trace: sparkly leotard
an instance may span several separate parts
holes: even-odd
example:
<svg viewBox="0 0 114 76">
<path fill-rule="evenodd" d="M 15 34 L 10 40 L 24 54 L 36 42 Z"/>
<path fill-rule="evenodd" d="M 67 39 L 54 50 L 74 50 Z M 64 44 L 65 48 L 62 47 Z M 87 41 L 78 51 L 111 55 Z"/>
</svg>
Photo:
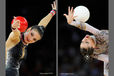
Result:
<svg viewBox="0 0 114 76">
<path fill-rule="evenodd" d="M 21 34 L 20 42 L 16 45 L 10 49 L 8 50 L 7 54 L 6 67 L 6 76 L 19 76 L 19 70 L 18 72 L 20 65 L 21 61 L 22 57 L 21 59 L 23 52 L 24 51 L 25 51 L 26 44 L 25 46 L 22 41 L 24 40 L 22 40 L 24 36 L 25 35 Z"/>
</svg>

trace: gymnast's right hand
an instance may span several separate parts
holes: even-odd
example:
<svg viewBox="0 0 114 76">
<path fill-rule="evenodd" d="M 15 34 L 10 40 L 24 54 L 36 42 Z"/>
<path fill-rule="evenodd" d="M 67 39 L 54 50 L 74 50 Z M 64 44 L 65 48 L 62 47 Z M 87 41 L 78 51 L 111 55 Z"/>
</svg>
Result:
<svg viewBox="0 0 114 76">
<path fill-rule="evenodd" d="M 11 26 L 11 28 L 12 28 L 16 29 L 20 27 L 20 21 L 15 19 L 16 17 L 14 15 L 14 20 Z"/>
<path fill-rule="evenodd" d="M 68 15 L 66 14 L 63 15 L 66 17 L 67 21 L 68 24 L 72 24 L 71 23 L 74 19 L 74 18 L 78 16 L 72 16 L 74 15 L 74 11 L 73 6 L 71 9 L 69 5 L 68 10 Z"/>
</svg>

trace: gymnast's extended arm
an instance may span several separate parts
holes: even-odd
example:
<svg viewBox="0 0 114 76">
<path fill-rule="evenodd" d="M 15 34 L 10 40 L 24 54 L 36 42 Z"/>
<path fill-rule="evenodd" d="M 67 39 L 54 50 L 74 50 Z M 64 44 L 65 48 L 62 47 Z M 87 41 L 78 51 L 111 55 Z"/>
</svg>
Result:
<svg viewBox="0 0 114 76">
<path fill-rule="evenodd" d="M 97 34 L 101 31 L 88 24 L 83 22 L 78 21 L 74 21 L 74 18 L 78 16 L 73 16 L 74 14 L 73 6 L 72 8 L 68 7 L 68 15 L 66 14 L 63 15 L 66 17 L 67 21 L 67 23 L 80 29 L 83 30 L 87 31 L 93 34 Z"/>
<path fill-rule="evenodd" d="M 38 24 L 38 26 L 42 26 L 46 27 L 54 15 L 55 15 L 56 11 L 56 5 L 55 0 L 52 5 L 51 3 L 52 9 L 52 11 L 41 20 Z"/>
</svg>

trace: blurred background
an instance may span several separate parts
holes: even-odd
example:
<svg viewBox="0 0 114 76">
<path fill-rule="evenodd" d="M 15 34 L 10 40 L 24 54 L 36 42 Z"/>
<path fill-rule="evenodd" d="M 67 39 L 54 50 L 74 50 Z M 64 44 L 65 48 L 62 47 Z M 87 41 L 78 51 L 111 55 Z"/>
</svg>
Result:
<svg viewBox="0 0 114 76">
<path fill-rule="evenodd" d="M 26 48 L 27 50 L 27 57 L 22 63 L 20 69 L 20 76 L 55 76 L 56 72 L 55 74 L 56 68 L 56 27 L 55 29 L 56 25 L 56 17 L 54 16 L 48 25 L 45 31 L 45 33 L 42 39 L 42 40 L 39 41 L 33 44 L 31 44 Z M 52 10 L 51 5 L 52 4 L 54 0 L 6 0 L 6 41 L 8 37 L 10 32 L 11 32 L 11 22 L 13 18 L 13 16 L 22 16 L 26 18 L 28 22 L 28 26 L 31 27 L 29 26 L 37 25 L 42 18 L 44 17 Z M 49 74 L 40 74 L 42 73 L 51 73 Z"/>
<path fill-rule="evenodd" d="M 94 59 L 90 62 L 87 63 L 83 58 L 83 57 L 80 53 L 80 43 L 82 39 L 83 39 L 86 34 L 91 34 L 91 33 L 83 31 L 79 29 L 72 26 L 68 25 L 66 19 L 63 15 L 63 14 L 68 12 L 68 6 L 73 6 L 75 8 L 76 6 L 83 5 L 87 7 L 90 11 L 90 17 L 88 21 L 86 22 L 93 26 L 101 30 L 102 29 L 108 29 L 108 0 L 58 0 L 58 32 L 58 41 L 59 46 L 58 55 L 58 62 L 59 76 L 103 76 L 103 62 L 98 60 Z"/>
</svg>

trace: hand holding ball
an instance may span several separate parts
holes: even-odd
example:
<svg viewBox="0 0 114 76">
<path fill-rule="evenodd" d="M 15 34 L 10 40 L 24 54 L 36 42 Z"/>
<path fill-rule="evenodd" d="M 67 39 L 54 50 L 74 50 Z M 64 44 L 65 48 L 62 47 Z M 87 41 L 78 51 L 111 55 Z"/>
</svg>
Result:
<svg viewBox="0 0 114 76">
<path fill-rule="evenodd" d="M 25 32 L 25 30 L 26 30 L 28 26 L 28 22 L 27 21 L 24 17 L 18 16 L 16 18 L 15 16 L 15 20 L 19 20 L 20 22 L 20 27 L 17 29 L 21 32 Z M 14 19 L 13 19 L 11 23 L 12 25 L 14 21 Z"/>
<path fill-rule="evenodd" d="M 88 8 L 84 6 L 77 6 L 74 10 L 74 16 L 78 16 L 74 18 L 76 19 L 74 20 L 82 21 L 80 22 L 85 22 L 89 19 L 90 15 L 90 12 Z"/>
</svg>

